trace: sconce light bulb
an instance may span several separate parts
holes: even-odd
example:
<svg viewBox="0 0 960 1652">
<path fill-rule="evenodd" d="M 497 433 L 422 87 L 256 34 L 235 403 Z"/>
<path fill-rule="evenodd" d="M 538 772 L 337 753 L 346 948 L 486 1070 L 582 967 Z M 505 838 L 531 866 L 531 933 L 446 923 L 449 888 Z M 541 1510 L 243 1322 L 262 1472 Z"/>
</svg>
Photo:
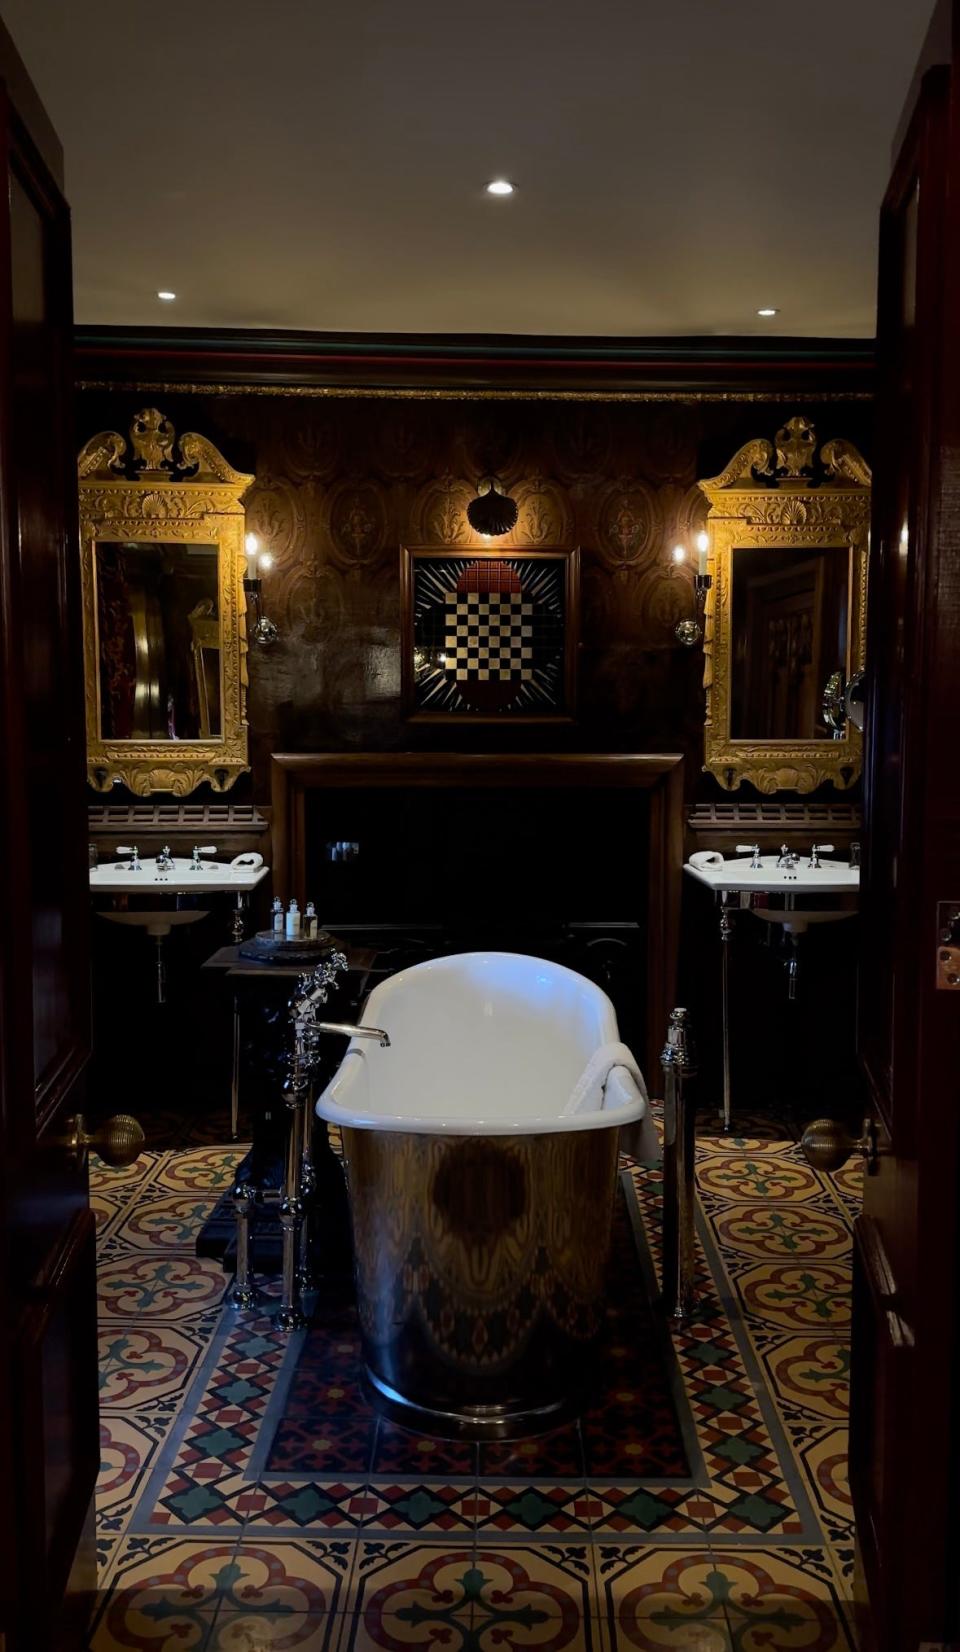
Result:
<svg viewBox="0 0 960 1652">
<path fill-rule="evenodd" d="M 268 571 L 273 565 L 274 560 L 272 554 L 268 552 L 262 552 L 259 557 L 259 567 L 261 571 Z"/>
<path fill-rule="evenodd" d="M 680 564 L 686 561 L 686 552 L 685 548 L 682 544 L 678 543 L 673 548 L 672 556 L 674 563 Z"/>
<path fill-rule="evenodd" d="M 259 543 L 258 536 L 252 532 L 248 532 L 245 537 L 245 551 L 247 556 L 252 558 L 256 556 L 259 548 Z"/>
<path fill-rule="evenodd" d="M 706 552 L 709 547 L 709 536 L 705 530 L 702 530 L 698 533 L 696 542 L 698 552 Z"/>
</svg>

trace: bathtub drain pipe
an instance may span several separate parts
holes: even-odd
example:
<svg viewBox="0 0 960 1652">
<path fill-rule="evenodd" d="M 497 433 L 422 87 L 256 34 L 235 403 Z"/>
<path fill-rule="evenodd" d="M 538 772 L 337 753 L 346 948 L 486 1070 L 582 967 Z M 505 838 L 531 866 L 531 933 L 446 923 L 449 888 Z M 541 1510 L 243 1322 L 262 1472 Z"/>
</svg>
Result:
<svg viewBox="0 0 960 1652">
<path fill-rule="evenodd" d="M 695 1308 L 695 1111 L 690 1091 L 697 1069 L 689 1013 L 685 1008 L 676 1008 L 671 1012 L 666 1042 L 660 1058 L 664 1081 L 663 1222 L 662 1300 L 667 1315 L 677 1323 L 687 1320 Z"/>
</svg>

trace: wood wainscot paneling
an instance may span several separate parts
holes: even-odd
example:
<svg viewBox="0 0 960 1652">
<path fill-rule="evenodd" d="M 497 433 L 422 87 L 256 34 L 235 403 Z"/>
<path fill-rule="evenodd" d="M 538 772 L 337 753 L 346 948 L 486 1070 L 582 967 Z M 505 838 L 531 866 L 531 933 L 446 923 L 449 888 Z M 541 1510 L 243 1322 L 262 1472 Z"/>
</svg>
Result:
<svg viewBox="0 0 960 1652">
<path fill-rule="evenodd" d="M 605 837 L 628 831 L 621 802 L 630 794 L 645 796 L 645 854 L 637 854 L 635 888 L 623 887 L 621 912 L 602 914 L 606 918 L 644 916 L 646 928 L 645 1060 L 647 1073 L 655 1074 L 675 991 L 682 856 L 682 758 L 679 754 L 449 753 L 407 753 L 275 754 L 272 765 L 274 890 L 285 900 L 294 894 L 302 905 L 307 897 L 308 799 L 348 789 L 398 791 L 417 788 L 442 808 L 442 793 L 494 788 L 529 794 L 588 794 L 596 809 L 596 848 L 602 855 Z M 510 901 L 510 877 L 519 871 L 492 854 L 487 861 L 480 855 L 480 873 L 488 881 L 492 900 Z M 402 885 L 406 870 L 398 853 L 395 879 Z M 573 899 L 569 888 L 554 895 L 560 906 Z M 557 918 L 581 916 L 577 911 L 558 911 Z"/>
</svg>

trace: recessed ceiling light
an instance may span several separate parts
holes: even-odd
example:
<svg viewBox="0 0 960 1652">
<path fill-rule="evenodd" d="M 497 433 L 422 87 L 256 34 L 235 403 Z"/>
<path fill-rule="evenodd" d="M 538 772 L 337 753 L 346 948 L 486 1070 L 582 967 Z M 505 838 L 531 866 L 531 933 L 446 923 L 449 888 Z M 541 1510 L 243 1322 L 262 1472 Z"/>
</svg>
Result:
<svg viewBox="0 0 960 1652">
<path fill-rule="evenodd" d="M 488 194 L 496 196 L 508 196 L 514 194 L 515 186 L 509 180 L 498 178 L 489 182 L 485 187 Z"/>
<path fill-rule="evenodd" d="M 774 307 L 764 307 L 758 309 L 756 313 L 759 317 L 768 318 L 775 316 L 779 313 L 778 309 Z"/>
<path fill-rule="evenodd" d="M 177 296 L 175 292 L 168 290 L 159 290 L 156 295 L 160 301 L 171 302 L 175 300 Z"/>
</svg>

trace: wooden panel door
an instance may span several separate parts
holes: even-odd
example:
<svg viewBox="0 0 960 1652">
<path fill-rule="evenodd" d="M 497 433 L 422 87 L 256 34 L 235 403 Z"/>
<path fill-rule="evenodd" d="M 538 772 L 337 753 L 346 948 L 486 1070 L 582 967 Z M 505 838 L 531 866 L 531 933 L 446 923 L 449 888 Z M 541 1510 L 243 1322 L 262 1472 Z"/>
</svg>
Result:
<svg viewBox="0 0 960 1652">
<path fill-rule="evenodd" d="M 882 210 L 878 336 L 881 373 L 870 592 L 860 1047 L 872 1103 L 863 1210 L 855 1228 L 850 1470 L 862 1574 L 869 1593 L 871 1642 L 882 1652 L 933 1651 L 959 1640 L 956 1346 L 960 1324 L 960 1095 L 960 993 L 941 966 L 942 935 L 952 927 L 944 902 L 960 904 L 960 252 L 960 71 L 943 64 L 923 76 Z M 940 14 L 957 42 L 958 7 L 950 4 Z"/>
<path fill-rule="evenodd" d="M 70 1121 L 81 1109 L 89 1039 L 89 1007 L 83 709 L 74 452 L 70 415 L 72 316 L 69 217 L 59 186 L 60 149 L 8 39 L 0 30 L 0 576 L 0 900 L 0 1327 L 0 1642 L 12 1652 L 51 1645 L 61 1632 L 60 1612 L 91 1503 L 99 1455 L 94 1232 L 85 1167 L 69 1146 Z"/>
</svg>

